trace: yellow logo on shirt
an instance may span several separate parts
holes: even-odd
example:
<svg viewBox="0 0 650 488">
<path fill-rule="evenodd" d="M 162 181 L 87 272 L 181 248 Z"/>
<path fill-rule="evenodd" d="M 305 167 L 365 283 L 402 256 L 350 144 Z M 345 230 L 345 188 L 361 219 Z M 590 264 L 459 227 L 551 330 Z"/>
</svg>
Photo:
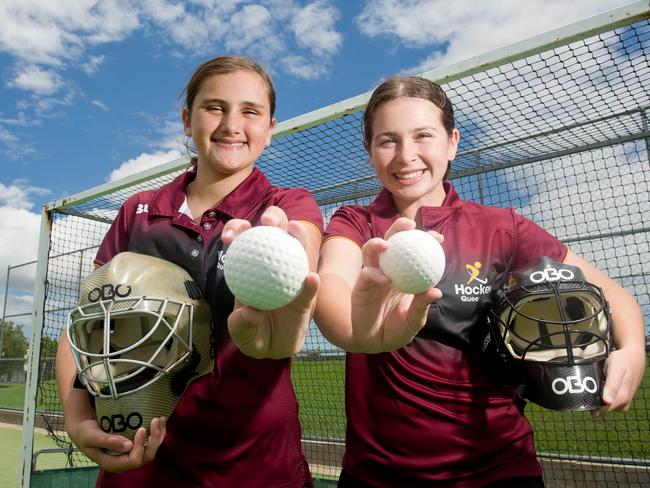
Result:
<svg viewBox="0 0 650 488">
<path fill-rule="evenodd" d="M 471 284 L 473 281 L 477 281 L 479 283 L 484 285 L 487 283 L 487 279 L 483 279 L 479 278 L 480 270 L 482 263 L 479 261 L 477 261 L 473 264 L 466 264 L 466 269 L 469 275 L 469 278 L 467 282 L 467 285 Z"/>
</svg>

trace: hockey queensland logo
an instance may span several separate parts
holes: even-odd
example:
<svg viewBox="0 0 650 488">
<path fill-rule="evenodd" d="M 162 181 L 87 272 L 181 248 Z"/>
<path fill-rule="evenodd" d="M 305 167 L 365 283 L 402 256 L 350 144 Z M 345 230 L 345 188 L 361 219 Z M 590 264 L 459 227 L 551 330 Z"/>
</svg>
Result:
<svg viewBox="0 0 650 488">
<path fill-rule="evenodd" d="M 481 273 L 482 262 L 477 261 L 465 265 L 465 267 L 468 277 L 467 281 L 463 283 L 455 283 L 454 288 L 455 296 L 459 296 L 461 301 L 466 302 L 478 302 L 481 297 L 490 293 L 492 288 L 490 284 L 488 284 L 488 279 L 483 277 Z"/>
</svg>

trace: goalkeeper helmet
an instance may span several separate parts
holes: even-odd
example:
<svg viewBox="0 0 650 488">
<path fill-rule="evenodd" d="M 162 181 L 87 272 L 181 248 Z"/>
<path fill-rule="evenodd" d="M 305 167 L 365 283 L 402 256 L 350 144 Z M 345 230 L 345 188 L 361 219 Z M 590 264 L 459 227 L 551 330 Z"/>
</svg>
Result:
<svg viewBox="0 0 650 488">
<path fill-rule="evenodd" d="M 564 411 L 593 410 L 602 405 L 601 390 L 604 379 L 604 363 L 609 353 L 611 341 L 611 319 L 609 309 L 601 288 L 587 282 L 580 268 L 555 261 L 548 257 L 543 257 L 539 262 L 529 269 L 511 274 L 508 283 L 498 292 L 494 308 L 489 315 L 490 333 L 499 355 L 523 382 L 523 397 L 545 408 Z"/>
<path fill-rule="evenodd" d="M 110 262 L 94 271 L 82 282 L 78 306 L 68 315 L 67 335 L 78 370 L 78 377 L 95 399 L 95 408 L 102 430 L 132 439 L 139 427 L 149 428 L 152 419 L 161 416 L 169 416 L 189 383 L 212 370 L 214 356 L 210 307 L 202 298 L 198 286 L 184 269 L 163 259 L 129 252 L 117 254 Z"/>
</svg>

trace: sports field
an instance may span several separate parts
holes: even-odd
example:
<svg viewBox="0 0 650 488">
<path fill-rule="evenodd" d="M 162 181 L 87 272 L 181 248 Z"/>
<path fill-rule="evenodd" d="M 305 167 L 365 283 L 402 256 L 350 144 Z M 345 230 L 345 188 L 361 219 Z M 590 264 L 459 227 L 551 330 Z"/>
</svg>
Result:
<svg viewBox="0 0 650 488">
<path fill-rule="evenodd" d="M 592 420 L 590 413 L 560 412 L 550 411 L 529 403 L 526 409 L 527 416 L 534 427 L 537 449 L 541 453 L 645 459 L 649 457 L 650 447 L 650 410 L 647 406 L 650 402 L 650 361 L 643 382 L 637 394 L 637 399 L 629 412 L 611 414 L 601 420 Z M 335 449 L 342 449 L 340 442 L 344 437 L 345 427 L 344 402 L 344 361 L 340 359 L 295 359 L 292 365 L 292 373 L 300 408 L 303 436 L 313 441 L 314 445 L 305 445 L 306 449 L 311 449 L 315 457 L 326 466 L 338 466 L 339 455 L 331 455 Z M 4 448 L 4 455 L 0 457 L 0 488 L 17 486 L 22 438 L 20 427 L 0 423 L 0 443 Z M 0 407 L 22 409 L 24 394 L 24 385 L 0 384 Z M 39 459 L 37 469 L 65 467 L 67 458 L 62 454 L 44 454 Z M 41 430 L 35 434 L 35 450 L 50 447 L 58 447 Z M 46 382 L 39 391 L 39 395 L 56 395 L 53 382 Z M 50 397 L 48 404 L 53 404 Z"/>
<path fill-rule="evenodd" d="M 3 448 L 3 453 L 0 457 L 0 488 L 16 488 L 19 484 L 21 470 L 20 457 L 22 446 L 22 431 L 21 426 L 0 423 L 0 444 Z M 54 453 L 55 454 L 44 453 L 38 457 L 37 464 L 37 469 L 43 469 L 62 468 L 66 466 L 66 457 L 64 454 Z M 41 449 L 59 447 L 44 432 L 40 431 L 35 433 L 34 438 L 34 451 Z"/>
<path fill-rule="evenodd" d="M 650 364 L 647 364 L 645 375 L 632 408 L 628 413 L 612 413 L 601 420 L 593 420 L 589 412 L 561 412 L 548 410 L 531 403 L 526 406 L 526 414 L 535 431 L 536 444 L 538 452 L 564 454 L 645 459 L 650 455 L 650 410 L 647 406 L 650 402 Z M 340 359 L 329 359 L 313 360 L 294 360 L 292 366 L 294 383 L 299 402 L 303 435 L 321 438 L 343 439 L 345 431 L 344 398 L 344 361 Z"/>
<path fill-rule="evenodd" d="M 615 413 L 597 421 L 592 420 L 589 413 L 561 412 L 547 410 L 530 403 L 526 408 L 526 414 L 535 430 L 538 451 L 549 453 L 579 453 L 583 455 L 612 456 L 612 449 L 616 446 L 616 456 L 644 459 L 648 456 L 649 443 L 647 435 L 650 430 L 650 411 L 647 407 L 650 399 L 642 397 L 650 395 L 650 363 L 632 408 L 627 414 Z M 340 359 L 322 359 L 318 360 L 296 359 L 292 365 L 292 374 L 299 404 L 303 436 L 343 440 L 345 431 L 344 396 L 344 361 Z M 24 385 L 0 384 L 0 407 L 22 409 L 24 396 Z M 54 382 L 48 382 L 42 385 L 39 397 L 47 394 L 49 411 L 53 411 L 52 402 L 57 397 Z"/>
</svg>

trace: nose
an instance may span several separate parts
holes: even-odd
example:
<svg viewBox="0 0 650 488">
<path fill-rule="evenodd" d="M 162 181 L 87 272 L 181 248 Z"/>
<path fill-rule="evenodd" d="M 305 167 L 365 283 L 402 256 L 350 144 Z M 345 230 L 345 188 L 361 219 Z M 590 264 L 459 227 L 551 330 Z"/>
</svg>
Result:
<svg viewBox="0 0 650 488">
<path fill-rule="evenodd" d="M 234 112 L 230 112 L 223 115 L 220 125 L 221 130 L 228 134 L 240 134 L 241 130 L 243 118 L 240 114 Z"/>
<path fill-rule="evenodd" d="M 405 138 L 398 144 L 396 152 L 396 156 L 398 161 L 404 163 L 408 163 L 416 159 L 416 149 L 415 144 L 411 141 Z"/>
</svg>

